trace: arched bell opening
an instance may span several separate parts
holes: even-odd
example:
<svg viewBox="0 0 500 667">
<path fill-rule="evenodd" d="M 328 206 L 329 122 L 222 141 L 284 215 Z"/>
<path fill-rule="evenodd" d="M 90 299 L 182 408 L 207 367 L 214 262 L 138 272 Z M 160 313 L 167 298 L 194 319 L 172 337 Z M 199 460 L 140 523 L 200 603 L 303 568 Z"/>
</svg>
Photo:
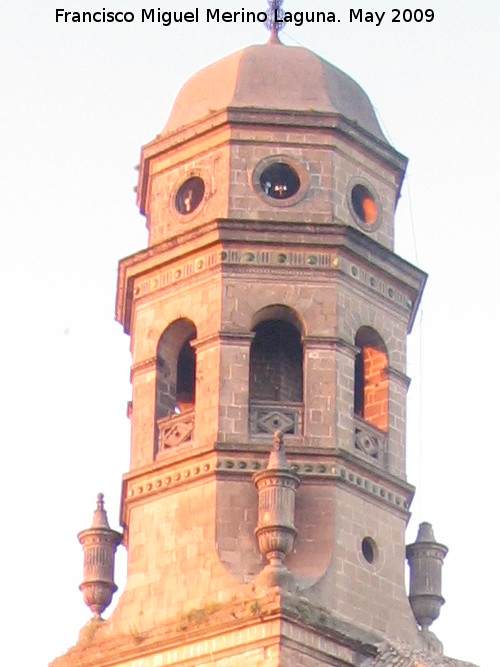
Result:
<svg viewBox="0 0 500 667">
<path fill-rule="evenodd" d="M 355 447 L 364 454 L 381 463 L 385 461 L 387 450 L 387 435 L 389 427 L 389 395 L 388 354 L 387 349 L 380 335 L 372 327 L 362 326 L 356 334 L 355 344 L 359 351 L 355 357 L 354 382 Z"/>
<path fill-rule="evenodd" d="M 274 307 L 263 313 L 263 317 L 256 318 L 257 322 L 253 329 L 255 334 L 250 351 L 249 401 L 250 405 L 250 435 L 255 436 L 272 436 L 277 429 L 286 434 L 297 435 L 302 434 L 303 406 L 303 349 L 300 323 L 293 312 L 283 307 Z"/>
<path fill-rule="evenodd" d="M 195 351 L 191 345 L 191 341 L 196 338 L 196 328 L 192 322 L 186 319 L 180 319 L 168 326 L 161 336 L 158 344 L 156 362 L 156 416 L 158 439 L 157 448 L 159 452 L 166 451 L 184 442 L 192 440 L 194 428 L 194 416 L 196 389 L 196 356 Z"/>
<path fill-rule="evenodd" d="M 179 353 L 177 361 L 177 379 L 175 396 L 176 398 L 174 410 L 178 415 L 194 409 L 195 403 L 195 387 L 196 359 L 195 352 L 190 343 L 192 337 L 184 342 Z"/>
</svg>

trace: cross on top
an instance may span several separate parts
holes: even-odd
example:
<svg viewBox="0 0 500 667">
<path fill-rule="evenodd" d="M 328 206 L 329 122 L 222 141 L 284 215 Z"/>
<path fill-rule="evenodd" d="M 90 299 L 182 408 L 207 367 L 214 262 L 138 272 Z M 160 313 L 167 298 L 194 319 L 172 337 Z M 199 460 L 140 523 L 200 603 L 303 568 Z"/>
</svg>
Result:
<svg viewBox="0 0 500 667">
<path fill-rule="evenodd" d="M 284 25 L 283 19 L 284 13 L 282 9 L 283 0 L 268 0 L 269 10 L 268 8 L 267 14 L 268 18 L 266 22 L 266 27 L 271 33 L 270 42 L 275 43 L 280 41 L 278 35 L 279 31 L 283 29 Z"/>
</svg>

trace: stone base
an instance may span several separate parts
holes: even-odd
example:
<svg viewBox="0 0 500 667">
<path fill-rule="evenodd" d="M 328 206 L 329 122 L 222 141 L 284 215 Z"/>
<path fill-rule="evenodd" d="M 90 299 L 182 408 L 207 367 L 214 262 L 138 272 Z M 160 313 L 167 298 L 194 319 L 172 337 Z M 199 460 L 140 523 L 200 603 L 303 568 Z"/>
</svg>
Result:
<svg viewBox="0 0 500 667">
<path fill-rule="evenodd" d="M 254 579 L 253 590 L 258 596 L 263 595 L 271 589 L 277 588 L 288 593 L 297 593 L 297 585 L 291 572 L 283 565 L 275 565 L 267 564 L 264 568 Z"/>
</svg>

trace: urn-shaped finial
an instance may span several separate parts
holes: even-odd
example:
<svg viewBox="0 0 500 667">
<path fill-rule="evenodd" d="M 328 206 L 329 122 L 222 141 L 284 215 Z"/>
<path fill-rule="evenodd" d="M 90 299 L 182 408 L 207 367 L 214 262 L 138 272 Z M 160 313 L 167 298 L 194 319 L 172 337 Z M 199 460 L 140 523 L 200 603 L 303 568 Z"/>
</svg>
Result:
<svg viewBox="0 0 500 667">
<path fill-rule="evenodd" d="M 291 469 L 287 462 L 284 449 L 283 434 L 277 430 L 274 438 L 273 447 L 270 454 L 267 468 L 254 474 L 253 479 L 258 491 L 259 502 L 258 511 L 258 524 L 255 531 L 261 553 L 266 557 L 268 563 L 257 577 L 255 583 L 256 588 L 266 588 L 277 586 L 288 589 L 292 588 L 292 575 L 283 562 L 285 557 L 292 549 L 297 532 L 294 525 L 295 511 L 295 499 L 296 491 L 300 483 L 300 479 Z"/>
<path fill-rule="evenodd" d="M 416 542 L 406 546 L 406 554 L 410 570 L 410 588 L 409 599 L 415 617 L 423 632 L 427 632 L 430 625 L 438 618 L 441 607 L 445 601 L 441 594 L 442 568 L 444 558 L 448 551 L 447 547 L 436 542 L 431 524 L 426 522 L 420 524 L 417 536 Z"/>
<path fill-rule="evenodd" d="M 100 619 L 102 613 L 108 606 L 117 587 L 114 582 L 114 562 L 116 549 L 122 538 L 122 534 L 110 528 L 104 507 L 103 494 L 99 493 L 97 497 L 97 505 L 94 515 L 91 528 L 80 532 L 78 538 L 83 547 L 84 555 L 84 566 L 83 581 L 80 588 L 84 596 L 84 601 L 93 613 L 95 618 Z"/>
</svg>

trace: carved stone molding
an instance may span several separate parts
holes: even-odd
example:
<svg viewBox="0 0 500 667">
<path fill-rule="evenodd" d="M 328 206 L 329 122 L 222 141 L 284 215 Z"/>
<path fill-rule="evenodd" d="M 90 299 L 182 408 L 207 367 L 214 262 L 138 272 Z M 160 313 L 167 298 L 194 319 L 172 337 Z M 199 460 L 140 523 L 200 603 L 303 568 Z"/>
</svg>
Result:
<svg viewBox="0 0 500 667">
<path fill-rule="evenodd" d="M 359 351 L 359 348 L 344 339 L 338 337 L 320 336 L 304 336 L 303 340 L 305 352 L 314 349 L 333 349 L 344 353 L 354 358 Z"/>
<path fill-rule="evenodd" d="M 354 443 L 356 451 L 361 453 L 380 465 L 385 465 L 387 456 L 388 442 L 388 434 L 381 431 L 359 417 L 355 416 L 354 421 L 355 428 Z"/>
<path fill-rule="evenodd" d="M 402 372 L 394 368 L 389 366 L 387 369 L 387 374 L 390 380 L 394 380 L 404 387 L 406 389 L 410 388 L 409 387 L 412 379 Z"/>
<path fill-rule="evenodd" d="M 176 415 L 162 419 L 157 422 L 158 434 L 158 448 L 159 452 L 165 452 L 182 444 L 193 440 L 195 416 L 194 410 L 183 414 Z"/>
<path fill-rule="evenodd" d="M 138 475 L 130 474 L 124 477 L 124 492 L 123 496 L 126 502 L 131 502 L 158 494 L 177 486 L 197 480 L 208 475 L 213 474 L 217 467 L 217 461 L 212 451 L 210 454 L 190 461 L 167 463 L 168 459 L 162 459 L 166 464 L 158 466 L 153 470 Z"/>
<path fill-rule="evenodd" d="M 255 332 L 239 332 L 224 331 L 220 332 L 216 332 L 203 338 L 198 338 L 190 342 L 193 349 L 200 349 L 209 348 L 221 343 L 241 346 L 250 347 L 251 343 L 255 336 Z"/>
<path fill-rule="evenodd" d="M 303 404 L 286 404 L 281 402 L 251 401 L 249 415 L 250 431 L 251 437 L 272 437 L 277 430 L 290 435 L 300 436 L 302 434 L 303 412 Z"/>
<path fill-rule="evenodd" d="M 250 449 L 244 453 L 240 451 L 233 455 L 223 452 L 210 451 L 194 457 L 187 461 L 171 461 L 170 457 L 157 460 L 158 466 L 154 469 L 142 474 L 130 474 L 125 477 L 124 484 L 123 498 L 127 504 L 169 491 L 180 486 L 192 483 L 211 476 L 232 477 L 236 476 L 251 479 L 253 473 L 265 468 L 267 461 L 264 451 L 260 451 L 257 459 Z M 391 488 L 390 483 L 378 482 L 364 474 L 360 474 L 353 465 L 339 463 L 336 459 L 323 457 L 320 462 L 289 455 L 291 460 L 290 467 L 292 472 L 298 474 L 305 481 L 309 479 L 321 482 L 326 482 L 335 480 L 348 485 L 406 514 L 411 500 L 411 492 L 406 495 Z"/>
<path fill-rule="evenodd" d="M 292 250 L 288 248 L 273 250 L 267 248 L 263 250 L 259 247 L 251 247 L 246 248 L 230 249 L 221 253 L 222 262 L 234 264 L 263 265 L 279 267 L 283 268 L 287 267 L 317 269 L 337 269 L 339 262 L 337 252 L 321 252 L 302 250 Z"/>
<path fill-rule="evenodd" d="M 138 362 L 131 367 L 131 380 L 136 373 L 147 372 L 155 370 L 157 363 L 156 357 L 152 357 Z"/>
<path fill-rule="evenodd" d="M 227 266 L 250 269 L 259 266 L 259 273 L 264 273 L 268 270 L 283 270 L 283 276 L 291 269 L 305 276 L 319 270 L 325 271 L 338 271 L 361 283 L 387 300 L 408 311 L 413 311 L 415 305 L 409 295 L 374 273 L 366 270 L 360 265 L 340 256 L 337 250 L 333 251 L 300 250 L 287 247 L 275 249 L 263 248 L 259 245 L 245 247 L 217 249 L 212 248 L 207 252 L 199 253 L 182 261 L 176 261 L 145 276 L 138 276 L 133 280 L 132 299 L 138 299 L 176 285 L 177 283 L 191 279 L 199 274 L 218 267 Z"/>
<path fill-rule="evenodd" d="M 145 277 L 139 277 L 134 280 L 133 294 L 133 298 L 137 299 L 169 287 L 198 274 L 221 264 L 221 254 L 219 250 L 213 250 L 203 254 L 197 254 L 182 262 L 176 262 L 160 269 Z"/>
<path fill-rule="evenodd" d="M 412 311 L 414 305 L 412 299 L 405 293 L 395 287 L 388 282 L 361 267 L 356 264 L 342 258 L 340 266 L 342 272 L 368 287 L 375 292 L 387 299 L 395 303 L 406 310 Z"/>
<path fill-rule="evenodd" d="M 294 459 L 290 466 L 291 470 L 300 476 L 303 480 L 314 479 L 321 481 L 337 480 L 350 486 L 386 504 L 406 513 L 409 508 L 411 497 L 396 492 L 388 485 L 376 482 L 370 478 L 345 465 L 338 465 L 336 461 L 324 460 L 320 463 Z M 264 459 L 260 461 L 252 460 L 241 457 L 226 457 L 218 459 L 216 466 L 218 472 L 230 475 L 247 476 L 254 471 L 264 468 L 266 464 Z"/>
</svg>

